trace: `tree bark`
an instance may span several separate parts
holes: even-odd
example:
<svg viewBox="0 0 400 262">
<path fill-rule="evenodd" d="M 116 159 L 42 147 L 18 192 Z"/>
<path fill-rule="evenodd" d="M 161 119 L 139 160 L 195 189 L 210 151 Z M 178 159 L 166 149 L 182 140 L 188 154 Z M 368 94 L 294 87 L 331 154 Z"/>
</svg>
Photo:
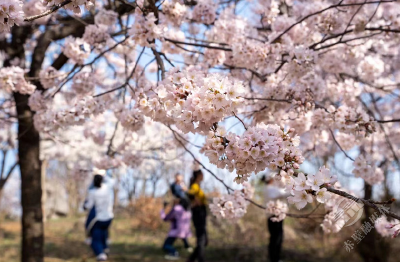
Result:
<svg viewBox="0 0 400 262">
<path fill-rule="evenodd" d="M 39 134 L 33 125 L 33 114 L 28 105 L 28 96 L 17 93 L 14 93 L 14 97 L 17 108 L 17 112 L 19 121 L 18 128 L 18 134 L 19 144 L 18 142 L 19 161 L 21 176 L 21 196 L 22 216 L 21 220 L 22 226 L 22 237 L 21 262 L 44 262 L 44 232 L 43 221 L 42 198 L 42 181 L 40 154 L 39 155 L 40 139 Z"/>
<path fill-rule="evenodd" d="M 357 250 L 364 262 L 388 262 L 388 255 L 390 250 L 390 246 L 385 239 L 380 236 L 378 232 L 374 229 L 372 229 L 357 246 Z M 369 219 L 375 211 L 367 206 L 364 206 L 365 216 L 362 220 L 361 223 L 368 221 L 372 224 Z M 367 199 L 372 199 L 372 187 L 364 182 L 365 184 L 364 188 L 365 193 L 364 198 Z"/>
</svg>

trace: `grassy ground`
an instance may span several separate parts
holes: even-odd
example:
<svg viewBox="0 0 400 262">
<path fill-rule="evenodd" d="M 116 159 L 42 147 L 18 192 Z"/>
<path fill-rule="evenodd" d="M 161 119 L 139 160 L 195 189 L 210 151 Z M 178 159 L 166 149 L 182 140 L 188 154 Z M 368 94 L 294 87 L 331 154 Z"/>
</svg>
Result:
<svg viewBox="0 0 400 262">
<path fill-rule="evenodd" d="M 209 245 L 206 249 L 206 262 L 267 262 L 267 255 L 268 233 L 266 227 L 266 218 L 256 210 L 250 208 L 248 214 L 238 223 L 230 224 L 225 221 L 220 221 L 209 215 L 208 221 Z M 161 247 L 169 227 L 169 223 L 162 223 L 158 215 L 159 210 L 157 206 L 152 210 L 136 211 L 131 213 L 119 214 L 112 224 L 110 236 L 112 242 L 110 261 L 120 262 L 124 261 L 157 262 L 165 261 Z M 282 256 L 284 262 L 335 262 L 348 261 L 357 262 L 362 260 L 355 251 L 349 253 L 345 251 L 343 244 L 354 232 L 355 228 L 349 228 L 336 235 L 324 235 L 321 230 L 320 221 L 307 219 L 295 219 L 286 218 L 284 225 L 285 235 Z M 84 242 L 84 217 L 79 218 L 64 218 L 45 222 L 45 262 L 71 261 L 76 262 L 90 262 L 95 261 L 91 250 Z M 18 221 L 0 221 L 0 262 L 13 262 L 19 261 L 20 245 L 20 225 Z M 181 242 L 176 242 L 182 257 L 179 261 L 184 262 L 188 255 Z M 393 248 L 390 262 L 400 261 L 396 258 L 397 251 Z M 195 238 L 189 240 L 193 246 Z M 393 242 L 395 248 L 399 242 Z"/>
<path fill-rule="evenodd" d="M 112 240 L 110 261 L 126 261 L 157 262 L 164 261 L 163 254 L 160 248 L 168 228 L 164 225 L 157 229 L 142 227 L 139 221 L 118 218 L 113 221 L 111 232 L 111 240 Z M 210 226 L 210 242 L 207 248 L 207 261 L 211 262 L 224 261 L 236 262 L 249 261 L 266 261 L 266 252 L 267 234 L 265 228 L 258 230 L 259 233 L 257 237 L 247 234 L 241 234 L 242 229 L 240 224 L 236 226 L 217 224 Z M 81 262 L 88 261 L 95 261 L 89 247 L 84 244 L 83 220 L 78 218 L 66 218 L 47 222 L 45 226 L 45 262 L 70 261 Z M 19 261 L 20 224 L 16 221 L 9 221 L 0 223 L 0 262 L 10 262 Z M 293 250 L 290 228 L 288 226 L 284 251 L 285 261 L 315 261 L 319 256 L 317 251 L 311 258 L 309 253 L 314 251 L 305 243 L 296 243 L 296 249 Z M 183 261 L 189 254 L 184 250 L 181 242 L 177 240 L 177 245 L 183 258 L 179 261 Z M 189 239 L 193 245 L 194 239 Z M 329 259 L 323 261 L 335 261 Z"/>
</svg>

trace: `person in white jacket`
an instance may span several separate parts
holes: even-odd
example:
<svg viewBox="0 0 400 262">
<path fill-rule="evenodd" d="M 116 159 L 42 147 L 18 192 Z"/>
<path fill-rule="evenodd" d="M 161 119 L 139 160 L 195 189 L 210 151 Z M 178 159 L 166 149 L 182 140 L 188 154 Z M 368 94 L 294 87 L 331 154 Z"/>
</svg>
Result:
<svg viewBox="0 0 400 262">
<path fill-rule="evenodd" d="M 114 217 L 113 210 L 113 186 L 114 182 L 112 178 L 98 174 L 102 172 L 96 172 L 99 173 L 95 175 L 93 181 L 93 188 L 88 191 L 88 195 L 84 207 L 87 210 L 91 210 L 94 206 L 95 210 L 95 218 L 91 222 L 92 225 L 90 231 L 91 236 L 92 240 L 91 242 L 91 246 L 95 254 L 98 261 L 106 261 L 107 259 L 108 243 L 107 245 L 108 234 L 108 230 Z"/>
</svg>

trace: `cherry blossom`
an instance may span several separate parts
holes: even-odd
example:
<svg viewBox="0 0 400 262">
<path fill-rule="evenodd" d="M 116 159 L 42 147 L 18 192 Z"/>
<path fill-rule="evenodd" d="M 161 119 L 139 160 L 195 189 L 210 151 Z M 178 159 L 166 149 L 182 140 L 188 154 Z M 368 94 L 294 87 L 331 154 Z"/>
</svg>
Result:
<svg viewBox="0 0 400 262">
<path fill-rule="evenodd" d="M 24 13 L 22 9 L 23 5 L 23 2 L 18 0 L 1 0 L 0 3 L 0 33 L 1 33 L 5 31 L 9 31 L 12 26 L 21 24 L 23 21 Z"/>
<path fill-rule="evenodd" d="M 93 45 L 101 43 L 106 41 L 110 36 L 107 32 L 108 28 L 108 26 L 103 24 L 99 24 L 95 25 L 88 25 L 85 29 L 85 31 L 83 35 L 83 41 L 84 41 L 90 45 Z"/>
<path fill-rule="evenodd" d="M 288 211 L 288 207 L 287 204 L 279 200 L 275 200 L 277 201 L 269 201 L 266 206 L 266 210 L 267 214 L 274 215 L 271 218 L 272 221 L 277 222 L 284 220 Z"/>
<path fill-rule="evenodd" d="M 23 69 L 19 67 L 13 66 L 14 67 L 9 67 L 1 68 L 0 71 L 0 90 L 5 90 L 3 91 L 9 92 L 13 91 L 18 92 L 22 94 L 32 94 L 36 88 L 36 86 L 26 81 L 24 74 L 25 74 L 24 70 Z"/>
<path fill-rule="evenodd" d="M 231 194 L 224 195 L 220 197 L 213 198 L 213 203 L 209 204 L 211 212 L 217 217 L 220 218 L 224 218 L 230 220 L 236 220 L 242 217 L 247 211 L 247 207 L 249 203 L 246 199 L 251 199 L 254 193 L 254 189 L 250 183 L 244 182 L 243 185 L 243 190 L 236 190 Z"/>
<path fill-rule="evenodd" d="M 190 132 L 205 132 L 216 122 L 222 120 L 225 116 L 234 114 L 241 101 L 244 100 L 240 97 L 244 88 L 240 82 L 231 80 L 224 76 L 219 74 L 206 74 L 193 68 L 179 72 L 177 68 L 166 73 L 166 78 L 162 81 L 153 89 L 157 95 L 156 97 L 144 97 L 139 101 L 139 105 L 144 114 L 156 120 L 165 122 L 172 121 L 176 124 L 179 129 L 185 133 Z M 198 123 L 196 128 L 195 122 Z"/>
<path fill-rule="evenodd" d="M 154 13 L 150 13 L 144 16 L 139 9 L 135 9 L 135 21 L 128 33 L 134 40 L 138 44 L 142 46 L 150 46 L 151 42 L 162 37 L 164 29 L 162 25 L 157 25 L 156 22 L 157 18 L 155 17 Z"/>
<path fill-rule="evenodd" d="M 93 0 L 72 0 L 71 3 L 67 4 L 64 8 L 72 11 L 76 14 L 81 14 L 82 11 L 80 7 L 84 5 L 86 9 L 88 9 L 95 5 L 95 1 Z M 50 7 L 54 5 L 57 5 L 63 3 L 63 0 L 43 0 L 43 3 L 48 6 Z"/>
<path fill-rule="evenodd" d="M 395 219 L 395 220 L 389 222 L 386 216 L 380 216 L 375 222 L 375 228 L 379 234 L 383 237 L 397 237 L 400 232 L 400 224 L 399 220 Z"/>
<path fill-rule="evenodd" d="M 60 73 L 54 68 L 51 66 L 50 66 L 45 69 L 40 71 L 39 77 L 40 81 L 41 84 L 44 89 L 48 89 L 56 86 L 60 83 L 61 77 Z"/>
<path fill-rule="evenodd" d="M 210 24 L 215 21 L 216 15 L 216 6 L 212 0 L 204 0 L 197 2 L 197 3 L 194 8 L 192 13 L 192 17 L 195 21 L 206 24 Z"/>
<path fill-rule="evenodd" d="M 75 38 L 71 36 L 70 36 L 65 39 L 64 47 L 63 51 L 65 55 L 76 63 L 79 64 L 83 64 L 85 60 L 89 57 L 90 53 L 90 45 L 82 39 L 80 38 Z"/>
<path fill-rule="evenodd" d="M 381 183 L 384 179 L 384 175 L 382 169 L 379 168 L 375 166 L 370 157 L 366 156 L 365 158 L 363 155 L 359 155 L 355 160 L 353 164 L 354 165 L 353 174 L 357 177 L 362 177 L 368 184 L 372 185 Z"/>
</svg>

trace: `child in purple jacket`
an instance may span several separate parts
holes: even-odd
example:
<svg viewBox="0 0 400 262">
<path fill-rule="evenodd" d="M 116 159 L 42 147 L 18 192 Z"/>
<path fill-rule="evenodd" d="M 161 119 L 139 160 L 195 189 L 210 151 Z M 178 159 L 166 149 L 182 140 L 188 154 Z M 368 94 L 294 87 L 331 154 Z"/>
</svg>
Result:
<svg viewBox="0 0 400 262">
<path fill-rule="evenodd" d="M 168 221 L 171 223 L 171 227 L 169 231 L 166 239 L 163 246 L 163 250 L 168 254 L 164 257 L 169 260 L 175 260 L 179 259 L 179 254 L 176 250 L 173 245 L 176 239 L 179 238 L 183 240 L 186 249 L 190 249 L 190 246 L 188 245 L 187 238 L 191 236 L 190 222 L 191 220 L 191 212 L 184 209 L 179 203 L 179 199 L 174 200 L 174 205 L 169 213 L 166 215 L 164 210 L 166 206 L 166 203 L 164 203 L 164 209 L 161 210 L 161 217 L 164 221 Z"/>
</svg>

